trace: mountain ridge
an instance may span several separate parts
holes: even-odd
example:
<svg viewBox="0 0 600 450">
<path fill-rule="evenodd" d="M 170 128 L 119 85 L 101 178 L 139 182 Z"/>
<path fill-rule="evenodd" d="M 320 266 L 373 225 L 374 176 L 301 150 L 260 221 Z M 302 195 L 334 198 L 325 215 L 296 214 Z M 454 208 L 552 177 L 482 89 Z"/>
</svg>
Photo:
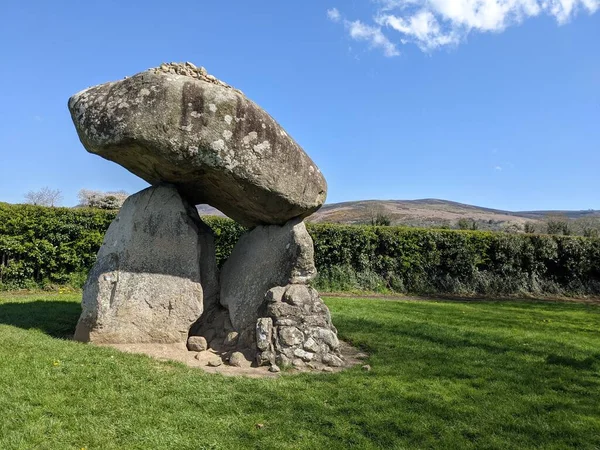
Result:
<svg viewBox="0 0 600 450">
<path fill-rule="evenodd" d="M 427 198 L 410 200 L 365 200 L 349 201 L 327 204 L 305 220 L 318 223 L 328 222 L 348 224 L 368 223 L 378 216 L 385 216 L 394 225 L 429 226 L 452 226 L 462 219 L 470 220 L 478 223 L 481 228 L 496 229 L 513 224 L 521 226 L 527 222 L 538 222 L 543 220 L 548 216 L 555 216 L 559 215 L 569 219 L 579 219 L 585 217 L 600 218 L 600 210 L 553 210 L 511 211 L 472 205 L 448 200 Z M 224 215 L 217 210 L 207 205 L 198 205 L 199 215 Z"/>
</svg>

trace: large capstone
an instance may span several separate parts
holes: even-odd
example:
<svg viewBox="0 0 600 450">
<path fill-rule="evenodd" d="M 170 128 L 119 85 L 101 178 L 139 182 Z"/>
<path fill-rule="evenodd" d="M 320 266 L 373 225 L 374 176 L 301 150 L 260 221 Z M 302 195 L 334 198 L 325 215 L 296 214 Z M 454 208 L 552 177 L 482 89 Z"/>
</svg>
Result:
<svg viewBox="0 0 600 450">
<path fill-rule="evenodd" d="M 322 205 L 326 196 L 326 181 L 313 161 L 270 115 L 238 91 L 224 84 L 192 65 L 164 65 L 122 80 L 88 88 L 69 99 L 69 108 L 80 139 L 88 151 L 118 163 L 150 183 L 168 182 L 173 184 L 193 204 L 208 203 L 244 225 L 284 224 L 291 218 L 308 216 Z"/>
<path fill-rule="evenodd" d="M 206 234 L 211 232 L 201 221 L 195 209 L 182 198 L 173 186 L 156 186 L 144 190 L 128 198 L 108 230 L 84 288 L 82 307 L 83 311 L 76 328 L 75 340 L 103 343 L 172 343 L 187 342 L 189 328 L 200 316 L 203 310 L 202 268 L 200 262 L 202 258 L 210 258 L 209 249 L 202 248 L 212 239 Z M 209 289 L 215 290 L 212 284 Z"/>
<path fill-rule="evenodd" d="M 220 303 L 228 309 L 233 328 L 240 331 L 249 328 L 254 329 L 257 320 L 262 314 L 261 307 L 266 308 L 265 294 L 273 287 L 297 283 L 306 283 L 316 276 L 313 242 L 302 221 L 295 219 L 282 226 L 275 225 L 259 226 L 242 236 L 234 248 L 232 253 L 222 268 L 220 279 L 221 288 L 220 295 Z"/>
</svg>

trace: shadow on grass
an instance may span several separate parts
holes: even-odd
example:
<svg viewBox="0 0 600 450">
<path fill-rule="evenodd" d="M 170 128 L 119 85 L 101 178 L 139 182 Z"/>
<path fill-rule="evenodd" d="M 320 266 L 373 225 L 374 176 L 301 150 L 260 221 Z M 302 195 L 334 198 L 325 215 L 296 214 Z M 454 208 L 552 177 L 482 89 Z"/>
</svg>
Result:
<svg viewBox="0 0 600 450">
<path fill-rule="evenodd" d="M 61 301 L 39 301 L 21 303 L 17 302 L 13 303 L 4 303 L 0 304 L 0 324 L 9 325 L 25 329 L 37 329 L 51 336 L 59 338 L 69 338 L 73 336 L 78 318 L 81 312 L 81 304 Z"/>
<path fill-rule="evenodd" d="M 579 359 L 567 356 L 563 356 L 555 354 L 551 354 L 546 358 L 546 362 L 549 364 L 565 366 L 581 370 L 594 370 L 598 362 L 600 362 L 600 354 L 593 355 L 589 357 L 583 359 Z"/>
</svg>

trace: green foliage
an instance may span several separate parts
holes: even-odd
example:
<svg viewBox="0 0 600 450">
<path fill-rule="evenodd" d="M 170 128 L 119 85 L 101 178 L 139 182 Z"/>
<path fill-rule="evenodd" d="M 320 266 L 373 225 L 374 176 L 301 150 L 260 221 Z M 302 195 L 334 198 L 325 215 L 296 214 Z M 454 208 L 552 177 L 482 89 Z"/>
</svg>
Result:
<svg viewBox="0 0 600 450">
<path fill-rule="evenodd" d="M 382 213 L 378 213 L 377 216 L 371 219 L 371 225 L 374 226 L 389 226 L 391 223 L 391 219 L 389 216 Z"/>
<path fill-rule="evenodd" d="M 221 267 L 229 256 L 238 240 L 247 229 L 233 220 L 225 218 L 213 216 L 203 216 L 202 219 L 207 225 L 211 227 L 215 236 L 216 257 L 218 267 Z"/>
<path fill-rule="evenodd" d="M 441 293 L 464 295 L 550 294 L 577 295 L 600 295 L 600 240 L 574 236 L 502 233 L 466 230 L 444 230 L 381 226 L 350 226 L 326 224 L 307 224 L 315 245 L 315 261 L 320 275 L 315 282 L 317 288 L 327 291 L 356 291 L 360 290 L 430 294 Z M 103 235 L 117 212 L 89 209 L 48 208 L 26 205 L 0 204 L 0 289 L 24 288 L 52 283 L 68 284 L 75 287 L 81 286 L 102 242 Z M 203 220 L 211 227 L 215 235 L 217 264 L 221 267 L 246 228 L 228 219 L 204 216 Z"/>
<path fill-rule="evenodd" d="M 556 235 L 569 235 L 573 234 L 572 225 L 568 218 L 564 216 L 558 215 L 550 215 L 545 218 L 546 230 L 547 234 Z"/>
<path fill-rule="evenodd" d="M 308 228 L 315 243 L 315 257 L 319 275 L 315 285 L 320 289 L 333 291 L 356 290 L 368 290 L 434 294 L 443 293 L 462 295 L 555 294 L 572 295 L 596 295 L 600 293 L 600 240 L 566 236 L 530 235 L 475 231 L 439 230 L 395 227 L 346 226 L 310 223 Z"/>
<path fill-rule="evenodd" d="M 51 208 L 29 205 L 11 205 L 0 203 L 0 289 L 27 288 L 49 283 L 72 284 L 80 284 L 81 274 L 87 272 L 93 263 L 106 230 L 117 213 L 92 209 Z"/>
<path fill-rule="evenodd" d="M 532 234 L 536 232 L 535 227 L 535 225 L 531 222 L 526 222 L 524 225 L 524 232 L 528 234 Z"/>
<path fill-rule="evenodd" d="M 457 225 L 458 229 L 463 230 L 477 230 L 479 227 L 477 222 L 471 219 L 462 218 L 458 220 Z"/>
</svg>

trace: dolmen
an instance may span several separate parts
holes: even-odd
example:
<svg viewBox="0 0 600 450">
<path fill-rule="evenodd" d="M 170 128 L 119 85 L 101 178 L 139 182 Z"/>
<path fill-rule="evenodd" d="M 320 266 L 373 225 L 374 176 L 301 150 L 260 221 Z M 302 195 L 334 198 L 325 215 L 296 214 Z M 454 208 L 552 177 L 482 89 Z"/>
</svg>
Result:
<svg viewBox="0 0 600 450">
<path fill-rule="evenodd" d="M 83 290 L 82 313 L 75 332 L 76 340 L 106 344 L 185 343 L 191 351 L 215 350 L 227 360 L 239 352 L 257 365 L 292 366 L 306 370 L 328 370 L 345 365 L 329 310 L 310 283 L 316 277 L 313 242 L 302 220 L 324 204 L 328 185 L 315 163 L 272 117 L 237 90 L 190 63 L 168 63 L 124 79 L 89 88 L 69 98 L 68 106 L 79 137 L 87 151 L 119 164 L 152 185 L 128 198 L 108 230 Z M 216 263 L 214 234 L 199 216 L 194 204 L 209 203 L 249 229 L 236 245 L 220 271 Z"/>
</svg>

